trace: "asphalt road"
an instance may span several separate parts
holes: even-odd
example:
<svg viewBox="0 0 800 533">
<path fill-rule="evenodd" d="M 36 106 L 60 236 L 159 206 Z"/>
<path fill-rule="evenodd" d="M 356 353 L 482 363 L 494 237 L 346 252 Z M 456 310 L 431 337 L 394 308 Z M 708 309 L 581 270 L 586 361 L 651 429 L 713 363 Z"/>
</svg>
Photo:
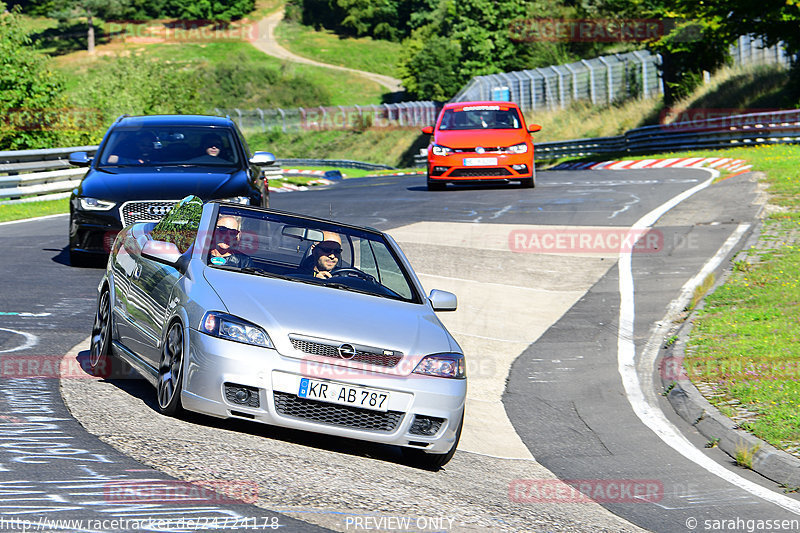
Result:
<svg viewBox="0 0 800 533">
<path fill-rule="evenodd" d="M 443 318 L 472 359 L 491 364 L 470 374 L 476 420 L 496 422 L 500 437 L 491 442 L 495 426 L 474 427 L 450 465 L 435 474 L 404 465 L 394 450 L 198 417 L 180 421 L 165 419 L 153 411 L 150 390 L 142 384 L 75 379 L 63 382 L 73 413 L 97 438 L 85 432 L 66 412 L 58 394 L 58 380 L 14 380 L 5 365 L 19 356 L 60 356 L 85 339 L 90 330 L 99 271 L 65 266 L 66 217 L 0 226 L 0 242 L 10 253 L 0 271 L 3 294 L 0 310 L 0 347 L 5 379 L 1 393 L 3 440 L 13 444 L 0 450 L 1 484 L 15 487 L 3 516 L 106 517 L 119 515 L 119 502 L 98 496 L 100 483 L 107 492 L 109 480 L 168 479 L 164 473 L 183 479 L 213 479 L 258 489 L 257 507 L 219 501 L 190 509 L 210 516 L 273 517 L 291 529 L 311 527 L 291 519 L 351 531 L 356 517 L 445 519 L 437 530 L 619 530 L 636 528 L 569 492 L 546 492 L 556 486 L 548 469 L 563 480 L 586 480 L 607 509 L 636 525 L 653 531 L 736 530 L 738 520 L 797 519 L 779 488 L 738 467 L 716 449 L 703 449 L 704 440 L 674 416 L 665 401 L 658 406 L 708 460 L 737 476 L 727 482 L 657 436 L 631 401 L 620 373 L 620 263 L 602 244 L 672 197 L 707 180 L 706 171 L 670 170 L 539 173 L 536 189 L 481 188 L 428 192 L 420 176 L 351 180 L 327 189 L 273 195 L 272 207 L 373 226 L 394 233 L 426 284 L 459 285 L 462 314 Z M 633 339 L 637 357 L 646 352 L 651 332 L 681 288 L 743 223 L 752 225 L 757 211 L 754 184 L 742 176 L 703 189 L 659 218 L 651 247 L 632 253 L 634 291 Z M 52 442 L 41 450 L 23 453 L 20 425 L 35 422 L 34 416 L 47 416 L 52 427 L 31 428 Z M 778 503 L 770 503 L 746 489 L 742 478 L 763 486 Z M 659 402 L 651 368 L 638 368 L 639 379 Z M 160 504 L 165 517 L 181 516 L 180 504 Z M 611 496 L 618 489 L 644 490 L 647 497 Z M 542 251 L 534 245 L 559 240 L 564 245 Z M 74 453 L 58 453 L 58 442 L 68 443 Z M 593 248 L 581 248 L 580 236 L 589 235 Z M 133 515 L 142 516 L 153 510 L 138 508 Z M 505 439 L 520 442 L 503 449 Z"/>
</svg>

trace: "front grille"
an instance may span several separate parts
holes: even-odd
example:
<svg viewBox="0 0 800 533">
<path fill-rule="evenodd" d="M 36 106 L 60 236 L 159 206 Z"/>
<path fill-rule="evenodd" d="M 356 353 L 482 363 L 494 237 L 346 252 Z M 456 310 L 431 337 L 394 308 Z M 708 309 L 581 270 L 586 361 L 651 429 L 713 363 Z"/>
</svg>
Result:
<svg viewBox="0 0 800 533">
<path fill-rule="evenodd" d="M 402 358 L 402 355 L 395 351 L 390 354 L 382 353 L 385 351 L 378 349 L 368 349 L 364 347 L 356 347 L 356 354 L 349 360 L 365 364 L 390 368 L 395 367 Z M 294 348 L 308 354 L 326 357 L 341 359 L 338 352 L 338 348 L 339 344 L 331 344 L 294 337 L 289 337 Z"/>
<path fill-rule="evenodd" d="M 144 200 L 142 201 L 133 201 L 125 202 L 120 208 L 120 216 L 123 226 L 127 226 L 134 223 L 143 222 L 157 222 L 171 210 L 178 201 L 169 200 L 161 201 Z"/>
<path fill-rule="evenodd" d="M 503 147 L 482 147 L 484 151 L 480 154 L 487 153 L 502 153 L 507 149 Z M 460 148 L 454 149 L 454 152 L 459 153 L 476 153 L 476 147 L 470 147 L 468 148 Z"/>
<path fill-rule="evenodd" d="M 274 391 L 274 397 L 276 410 L 279 414 L 289 417 L 310 420 L 324 424 L 355 429 L 390 433 L 395 430 L 403 417 L 403 412 L 391 411 L 383 412 L 347 406 L 332 404 L 301 398 L 289 393 Z"/>
<path fill-rule="evenodd" d="M 498 176 L 508 176 L 513 174 L 506 168 L 490 167 L 486 168 L 478 167 L 472 168 L 463 168 L 455 169 L 450 175 L 450 177 L 480 177 L 489 176 L 493 177 Z"/>
</svg>

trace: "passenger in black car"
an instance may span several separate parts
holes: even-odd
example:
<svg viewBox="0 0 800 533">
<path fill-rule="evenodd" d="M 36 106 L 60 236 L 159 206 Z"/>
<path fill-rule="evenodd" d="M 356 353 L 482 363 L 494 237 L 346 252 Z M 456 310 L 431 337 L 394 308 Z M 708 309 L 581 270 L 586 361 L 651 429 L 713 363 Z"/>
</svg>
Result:
<svg viewBox="0 0 800 533">
<path fill-rule="evenodd" d="M 214 234 L 215 246 L 211 251 L 209 261 L 215 265 L 223 265 L 237 267 L 241 268 L 252 267 L 252 259 L 246 254 L 235 249 L 240 241 L 241 220 L 237 217 L 224 215 L 218 218 Z"/>
</svg>

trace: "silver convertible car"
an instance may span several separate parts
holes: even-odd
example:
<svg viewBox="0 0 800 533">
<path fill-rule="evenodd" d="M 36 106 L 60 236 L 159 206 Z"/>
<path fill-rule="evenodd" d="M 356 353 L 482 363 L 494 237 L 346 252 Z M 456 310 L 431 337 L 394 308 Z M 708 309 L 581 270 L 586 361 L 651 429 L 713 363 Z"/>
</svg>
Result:
<svg viewBox="0 0 800 533">
<path fill-rule="evenodd" d="M 457 446 L 463 421 L 466 390 L 465 362 L 462 350 L 434 313 L 457 309 L 454 294 L 433 289 L 427 296 L 402 251 L 390 236 L 379 231 L 267 209 L 187 197 L 159 222 L 130 225 L 117 235 L 101 282 L 89 360 L 93 374 L 109 377 L 110 369 L 133 367 L 156 387 L 159 410 L 173 416 L 183 409 L 219 417 L 240 419 L 399 446 L 418 465 L 436 469 L 450 460 Z"/>
</svg>

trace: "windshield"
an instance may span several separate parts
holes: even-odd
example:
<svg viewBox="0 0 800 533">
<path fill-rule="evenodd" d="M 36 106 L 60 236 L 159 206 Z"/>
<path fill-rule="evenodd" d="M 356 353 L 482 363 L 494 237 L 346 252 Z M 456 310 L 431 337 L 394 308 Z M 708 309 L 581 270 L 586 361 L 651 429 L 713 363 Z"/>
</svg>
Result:
<svg viewBox="0 0 800 533">
<path fill-rule="evenodd" d="M 210 267 L 236 270 L 247 274 L 281 278 L 343 290 L 417 303 L 421 302 L 408 274 L 389 244 L 381 234 L 359 229 L 272 213 L 267 213 L 223 205 L 219 209 L 207 262 Z"/>
<path fill-rule="evenodd" d="M 237 166 L 240 156 L 234 142 L 233 131 L 227 128 L 176 126 L 129 129 L 117 128 L 110 134 L 100 157 L 99 166 L 107 167 L 122 166 L 138 166 L 145 167 L 174 165 L 197 166 L 197 165 L 226 167 Z"/>
<path fill-rule="evenodd" d="M 472 106 L 459 109 L 446 109 L 439 126 L 440 130 L 507 129 L 521 129 L 522 125 L 517 109 L 498 106 L 488 105 L 486 106 Z"/>
</svg>

